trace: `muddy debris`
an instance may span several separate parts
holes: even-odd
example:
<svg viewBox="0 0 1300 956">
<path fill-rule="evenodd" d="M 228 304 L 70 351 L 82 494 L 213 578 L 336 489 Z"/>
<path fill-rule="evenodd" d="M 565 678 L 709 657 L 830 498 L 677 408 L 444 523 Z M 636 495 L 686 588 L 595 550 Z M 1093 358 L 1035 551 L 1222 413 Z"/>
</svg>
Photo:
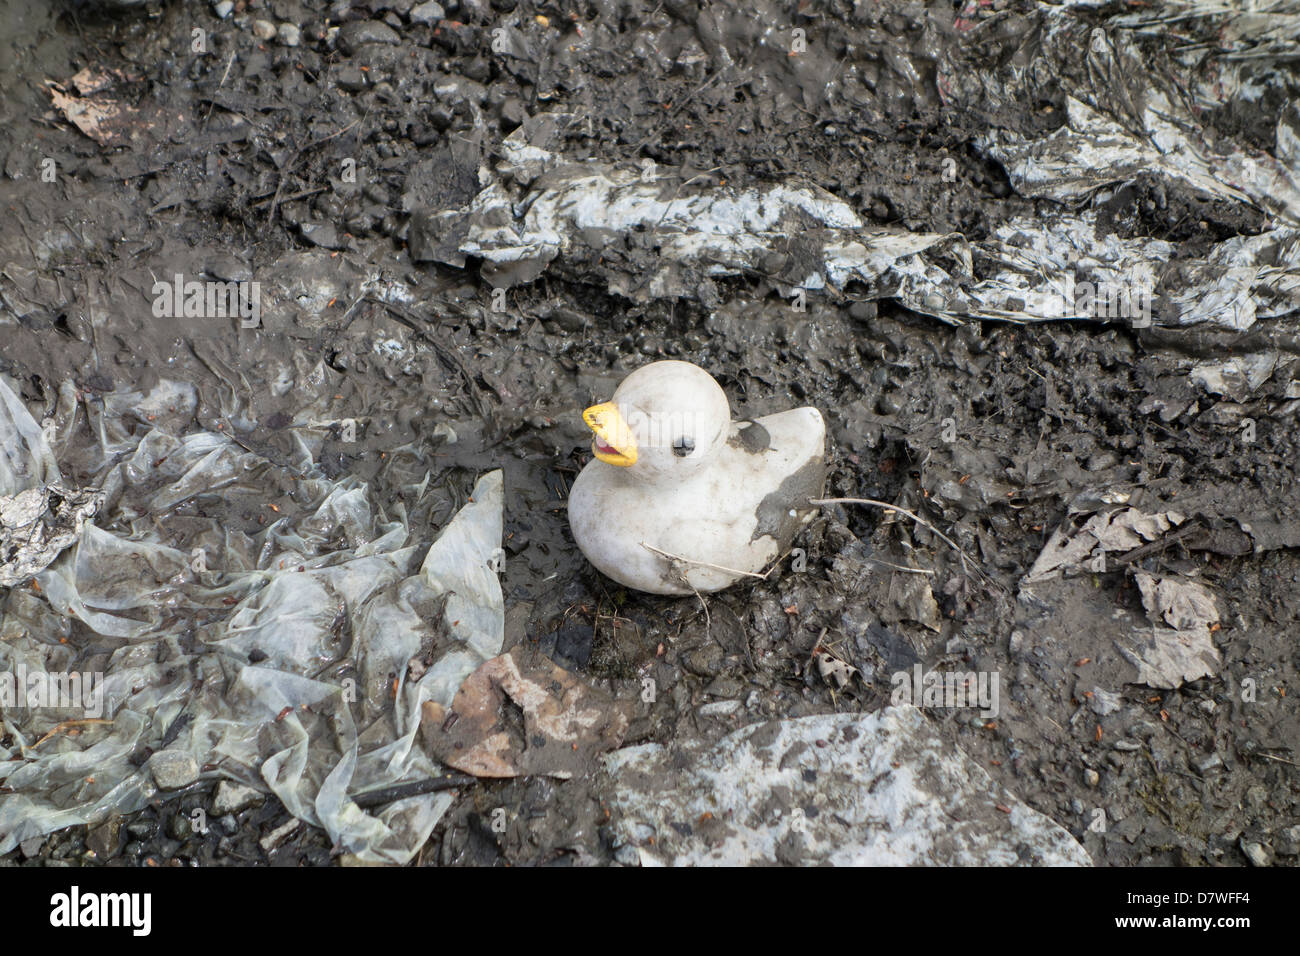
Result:
<svg viewBox="0 0 1300 956">
<path fill-rule="evenodd" d="M 214 3 L 0 3 L 0 208 L 0 575 L 0 866 L 528 865 L 855 861 L 1300 866 L 1295 635 L 1300 624 L 1300 221 L 1300 152 L 1293 37 L 1223 4 L 963 3 L 538 3 L 219 0 Z M 565 520 L 568 489 L 592 453 L 580 414 L 635 367 L 677 357 L 710 370 L 744 419 L 811 404 L 827 418 L 831 498 L 880 500 L 898 510 L 828 502 L 771 574 L 704 598 L 658 598 L 615 586 L 582 560 Z M 421 715 L 456 713 L 470 674 L 516 661 L 482 688 L 479 725 L 512 775 L 470 778 L 422 746 Z M 506 682 L 544 708 L 572 692 L 600 732 L 567 735 L 565 761 L 537 761 Z M 933 812 L 961 804 L 969 824 L 945 844 Z M 893 792 L 911 809 L 881 826 L 878 803 Z M 857 844 L 835 831 L 841 810 L 865 828 Z"/>
</svg>

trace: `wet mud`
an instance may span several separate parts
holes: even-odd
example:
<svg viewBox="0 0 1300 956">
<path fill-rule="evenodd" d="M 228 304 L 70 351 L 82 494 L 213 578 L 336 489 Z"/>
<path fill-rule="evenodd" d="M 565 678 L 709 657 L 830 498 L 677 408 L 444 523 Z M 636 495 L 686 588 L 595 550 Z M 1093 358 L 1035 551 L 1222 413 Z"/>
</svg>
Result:
<svg viewBox="0 0 1300 956">
<path fill-rule="evenodd" d="M 361 424 L 324 442 L 319 465 L 329 475 L 356 474 L 377 501 L 395 501 L 423 469 L 437 496 L 413 522 L 413 544 L 427 546 L 488 468 L 505 469 L 505 640 L 636 703 L 624 743 L 714 741 L 741 726 L 781 717 L 876 711 L 892 700 L 893 673 L 923 669 L 999 674 L 1001 712 L 986 719 L 976 709 L 926 709 L 942 739 L 964 750 L 1000 785 L 1062 825 L 1103 865 L 1296 865 L 1299 818 L 1300 432 L 1297 431 L 1295 313 L 1250 332 L 1278 352 L 1278 371 L 1228 404 L 1190 382 L 1196 362 L 1243 349 L 1248 336 L 1131 328 L 1113 321 L 949 325 L 857 288 L 809 297 L 802 312 L 783 295 L 805 252 L 797 234 L 761 273 L 710 278 L 708 297 L 631 298 L 610 292 L 612 273 L 647 253 L 630 242 L 610 263 L 560 257 L 543 274 L 506 289 L 503 309 L 473 256 L 451 266 L 429 211 L 466 207 L 482 187 L 480 172 L 528 117 L 563 112 L 578 117 L 551 147 L 572 159 L 640 168 L 646 160 L 684 180 L 743 188 L 782 182 L 819 186 L 849 204 L 869 224 L 972 239 L 1052 204 L 1016 193 L 1006 170 L 976 144 L 991 128 L 1031 137 L 1051 133 L 1065 121 L 1064 78 L 1011 101 L 958 88 L 993 63 L 1013 70 L 1042 33 L 1043 4 L 444 2 L 441 16 L 410 0 L 239 0 L 222 20 L 211 4 L 0 3 L 0 367 L 39 419 L 71 380 L 84 424 L 61 454 L 65 479 L 89 485 L 98 450 L 85 410 L 166 378 L 191 383 L 198 396 L 180 430 L 226 431 L 273 461 L 289 461 L 308 408 L 315 419 Z M 829 497 L 883 499 L 918 513 L 970 556 L 965 559 L 931 529 L 876 507 L 827 504 L 767 580 L 745 582 L 702 601 L 624 591 L 594 571 L 571 542 L 566 493 L 591 453 L 580 410 L 605 399 L 626 372 L 658 357 L 696 362 L 716 375 L 739 420 L 807 404 L 822 409 L 829 429 Z M 263 846 L 291 817 L 276 800 L 213 816 L 210 779 L 127 818 L 74 827 L 0 857 L 0 865 L 328 865 L 342 856 L 307 825 Z M 531 777 L 465 786 L 413 865 L 553 865 L 613 861 L 599 781 Z M 1218 595 L 1219 674 L 1163 691 L 1137 684 L 1116 638 L 1145 624 L 1134 570 L 1193 576 Z M 1019 586 L 1070 507 L 1099 502 L 1118 487 L 1144 512 L 1179 510 L 1200 530 L 1130 560 L 1034 586 Z M 1142 177 L 1098 205 L 1099 222 L 1111 233 L 1167 239 L 1182 257 L 1263 229 L 1268 214 Z M 260 320 L 154 315 L 154 283 L 177 276 L 261 283 Z M 273 487 L 262 500 L 209 495 L 193 507 L 228 528 L 255 532 L 268 507 L 298 504 Z M 1219 135 L 1273 150 L 1273 125 L 1228 107 L 1212 118 Z M 88 135 L 51 98 L 51 81 L 70 95 L 103 97 L 116 105 Z M 1088 34 L 1110 11 L 1080 10 L 1077 70 L 1086 75 Z M 847 684 L 829 681 L 814 661 L 824 651 L 855 670 Z M 812 54 L 791 56 L 790 30 L 802 29 Z M 80 95 L 73 78 L 88 69 L 99 91 Z M 262 38 L 254 22 L 298 27 Z M 1241 442 L 1240 420 L 1255 421 L 1256 441 Z"/>
</svg>

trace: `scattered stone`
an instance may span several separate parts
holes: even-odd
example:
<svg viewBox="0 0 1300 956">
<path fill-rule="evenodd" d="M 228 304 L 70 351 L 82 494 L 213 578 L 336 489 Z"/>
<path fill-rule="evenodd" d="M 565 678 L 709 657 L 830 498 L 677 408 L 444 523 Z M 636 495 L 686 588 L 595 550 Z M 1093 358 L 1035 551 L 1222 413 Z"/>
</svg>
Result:
<svg viewBox="0 0 1300 956">
<path fill-rule="evenodd" d="M 1089 768 L 1084 771 L 1084 780 L 1087 786 L 1092 788 L 1098 787 L 1100 780 L 1100 775 L 1096 770 Z"/>
<path fill-rule="evenodd" d="M 1149 740 L 1161 731 L 1159 726 L 1149 721 L 1137 721 L 1128 728 L 1128 732 L 1130 736 L 1143 740 Z"/>
<path fill-rule="evenodd" d="M 432 24 L 445 18 L 445 10 L 438 2 L 426 2 L 416 6 L 410 11 L 409 18 L 412 23 Z"/>
<path fill-rule="evenodd" d="M 175 750 L 164 750 L 155 753 L 150 757 L 149 764 L 151 773 L 156 784 L 161 790 L 177 790 L 189 786 L 198 780 L 200 771 L 197 763 L 190 754 Z"/>
<path fill-rule="evenodd" d="M 111 859 L 119 853 L 123 844 L 123 818 L 118 815 L 113 815 L 103 823 L 90 829 L 87 834 L 86 843 L 89 850 L 93 852 L 96 860 L 103 861 Z"/>
<path fill-rule="evenodd" d="M 1280 831 L 1275 841 L 1277 852 L 1284 855 L 1293 856 L 1300 855 L 1300 825 L 1294 825 Z"/>
<path fill-rule="evenodd" d="M 220 0 L 220 2 L 215 3 L 213 7 L 215 15 L 220 19 L 228 19 L 232 14 L 234 7 L 233 0 Z"/>
<path fill-rule="evenodd" d="M 1119 694 L 1096 687 L 1092 692 L 1092 696 L 1087 699 L 1090 707 L 1098 716 L 1105 716 L 1121 709 L 1123 701 Z"/>
<path fill-rule="evenodd" d="M 682 664 L 689 672 L 702 677 L 716 677 L 722 670 L 724 653 L 721 647 L 714 641 L 710 641 L 700 647 L 691 649 L 682 655 Z"/>
<path fill-rule="evenodd" d="M 400 37 L 392 28 L 379 21 L 352 21 L 340 27 L 336 40 L 339 49 L 346 55 L 352 55 L 361 47 L 369 43 L 377 43 L 395 45 L 400 42 Z"/>
<path fill-rule="evenodd" d="M 345 67 L 336 73 L 336 80 L 340 88 L 350 92 L 361 92 L 367 87 L 367 80 L 365 74 L 361 70 L 354 67 Z"/>
<path fill-rule="evenodd" d="M 527 112 L 523 102 L 517 97 L 508 97 L 502 103 L 500 109 L 500 116 L 506 122 L 514 124 L 521 124 L 527 117 Z"/>
<path fill-rule="evenodd" d="M 193 820 L 182 810 L 178 809 L 168 820 L 166 830 L 169 837 L 182 842 L 190 838 L 193 834 Z"/>
<path fill-rule="evenodd" d="M 215 790 L 211 807 L 211 811 L 214 816 L 223 816 L 241 811 L 264 801 L 264 794 L 253 788 L 226 780 L 221 780 Z"/>
<path fill-rule="evenodd" d="M 301 40 L 301 30 L 297 25 L 285 22 L 280 24 L 277 29 L 277 34 L 279 42 L 286 47 L 299 47 Z"/>
<path fill-rule="evenodd" d="M 702 716 L 712 716 L 721 717 L 728 716 L 737 712 L 741 706 L 740 700 L 719 700 L 704 705 L 700 707 L 698 713 Z"/>
<path fill-rule="evenodd" d="M 138 841 L 144 841 L 151 837 L 155 831 L 155 824 L 142 820 L 138 820 L 127 825 L 126 829 L 128 833 Z"/>
<path fill-rule="evenodd" d="M 342 250 L 350 248 L 350 244 L 340 236 L 334 225 L 328 222 L 302 222 L 299 226 L 299 230 L 303 237 L 313 244 L 327 249 Z"/>
<path fill-rule="evenodd" d="M 1213 753 L 1196 762 L 1195 766 L 1199 772 L 1203 775 L 1223 765 L 1222 759 L 1217 753 Z"/>
<path fill-rule="evenodd" d="M 1119 740 L 1113 745 L 1115 750 L 1125 752 L 1133 752 L 1141 749 L 1141 744 L 1135 741 L 1129 740 Z"/>
<path fill-rule="evenodd" d="M 1253 866 L 1262 867 L 1267 867 L 1271 865 L 1271 850 L 1267 845 L 1252 841 L 1247 841 L 1243 836 L 1239 844 L 1242 851 Z"/>
<path fill-rule="evenodd" d="M 265 20 L 255 20 L 253 24 L 253 32 L 255 37 L 259 40 L 268 41 L 275 37 L 276 33 L 276 27 L 272 22 Z"/>
</svg>

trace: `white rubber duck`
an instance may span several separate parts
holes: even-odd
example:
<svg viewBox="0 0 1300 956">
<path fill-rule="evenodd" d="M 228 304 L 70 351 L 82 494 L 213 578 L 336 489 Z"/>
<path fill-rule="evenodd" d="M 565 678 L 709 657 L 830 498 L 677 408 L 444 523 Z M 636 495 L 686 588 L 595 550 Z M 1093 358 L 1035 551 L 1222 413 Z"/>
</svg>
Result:
<svg viewBox="0 0 1300 956">
<path fill-rule="evenodd" d="M 826 475 L 824 420 L 817 408 L 805 407 L 746 422 L 732 422 L 727 395 L 708 372 L 686 361 L 659 361 L 628 374 L 608 402 L 584 410 L 583 419 L 596 435 L 592 446 L 595 457 L 578 476 L 570 491 L 568 513 L 575 541 L 591 563 L 605 575 L 626 586 L 649 593 L 681 595 L 716 591 L 762 571 L 785 550 L 816 509 L 807 502 L 821 494 Z"/>
</svg>

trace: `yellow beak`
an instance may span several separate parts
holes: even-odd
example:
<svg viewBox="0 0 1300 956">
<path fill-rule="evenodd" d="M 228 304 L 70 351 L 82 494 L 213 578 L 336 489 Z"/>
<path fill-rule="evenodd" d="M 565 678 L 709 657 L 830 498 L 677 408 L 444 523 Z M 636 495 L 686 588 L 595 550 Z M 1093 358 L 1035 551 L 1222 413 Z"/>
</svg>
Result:
<svg viewBox="0 0 1300 956">
<path fill-rule="evenodd" d="M 582 419 L 595 434 L 592 449 L 596 457 L 603 462 L 622 467 L 633 465 L 637 460 L 637 443 L 622 414 L 612 401 L 586 408 Z"/>
</svg>

